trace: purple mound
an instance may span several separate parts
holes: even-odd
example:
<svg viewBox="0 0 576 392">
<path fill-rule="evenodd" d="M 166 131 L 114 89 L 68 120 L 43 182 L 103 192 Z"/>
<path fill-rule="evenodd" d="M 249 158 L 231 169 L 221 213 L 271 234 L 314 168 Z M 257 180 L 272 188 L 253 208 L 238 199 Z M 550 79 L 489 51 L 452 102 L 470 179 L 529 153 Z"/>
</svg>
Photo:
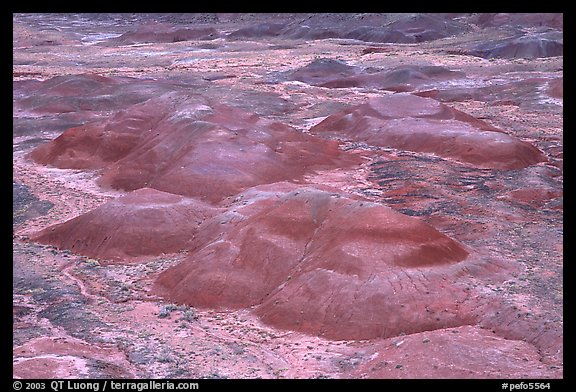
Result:
<svg viewBox="0 0 576 392">
<path fill-rule="evenodd" d="M 563 56 L 563 40 L 560 34 L 547 34 L 545 35 L 529 35 L 516 38 L 482 44 L 471 49 L 468 53 L 475 56 L 486 58 L 523 58 L 528 59 L 552 57 L 559 56 Z"/>
<path fill-rule="evenodd" d="M 351 66 L 342 61 L 325 58 L 320 58 L 301 68 L 285 73 L 284 80 L 295 80 L 319 87 L 336 88 L 346 88 L 355 87 L 374 88 L 399 92 L 411 91 L 416 87 L 433 85 L 439 82 L 466 77 L 463 72 L 454 71 L 442 66 L 424 65 L 403 65 L 387 70 L 379 70 L 371 68 L 364 69 L 357 66 Z"/>
<path fill-rule="evenodd" d="M 383 14 L 369 14 L 360 16 L 351 14 L 317 14 L 305 17 L 297 22 L 277 23 L 262 23 L 237 29 L 226 36 L 229 40 L 252 39 L 264 39 L 276 37 L 287 39 L 318 39 L 337 38 L 354 39 L 368 42 L 413 43 L 429 41 L 461 33 L 469 30 L 468 26 L 443 15 L 439 14 L 408 15 L 389 23 L 389 17 Z"/>
<path fill-rule="evenodd" d="M 321 86 L 333 80 L 356 74 L 359 72 L 355 67 L 348 65 L 344 62 L 337 60 L 325 58 L 320 58 L 303 67 L 296 69 L 295 71 L 289 72 L 287 78 L 290 80 L 297 80 L 308 84 Z"/>
<path fill-rule="evenodd" d="M 156 24 L 144 25 L 135 30 L 128 31 L 120 36 L 103 42 L 102 45 L 108 46 L 127 45 L 142 43 L 166 43 L 195 40 L 214 40 L 220 36 L 220 32 L 213 27 L 200 27 L 192 28 L 175 26 L 168 24 L 158 23 Z"/>
<path fill-rule="evenodd" d="M 458 34 L 468 30 L 468 26 L 459 22 L 433 14 L 421 14 L 401 18 L 383 27 L 374 27 L 364 26 L 351 30 L 345 34 L 345 38 L 357 39 L 368 42 L 409 43 L 415 43 L 435 40 Z"/>
<path fill-rule="evenodd" d="M 66 113 L 81 114 L 85 116 L 94 116 L 99 112 L 116 111 L 144 101 L 172 90 L 179 88 L 179 83 L 175 81 L 158 81 L 151 79 L 142 79 L 127 77 L 107 77 L 91 73 L 59 76 L 43 81 L 28 81 L 20 83 L 16 82 L 14 87 L 15 93 L 24 97 L 16 100 L 14 105 L 17 110 L 33 111 L 37 113 L 53 113 L 57 114 Z M 199 86 L 207 83 L 198 79 L 189 79 L 184 87 L 189 88 L 192 84 Z"/>
<path fill-rule="evenodd" d="M 453 71 L 441 66 L 424 66 L 406 65 L 397 67 L 391 70 L 377 72 L 366 74 L 367 73 L 338 78 L 334 78 L 319 85 L 322 87 L 337 88 L 359 87 L 374 88 L 398 92 L 404 92 L 411 91 L 416 87 L 420 87 L 435 84 L 442 81 L 466 77 L 464 73 L 457 71 Z"/>
</svg>

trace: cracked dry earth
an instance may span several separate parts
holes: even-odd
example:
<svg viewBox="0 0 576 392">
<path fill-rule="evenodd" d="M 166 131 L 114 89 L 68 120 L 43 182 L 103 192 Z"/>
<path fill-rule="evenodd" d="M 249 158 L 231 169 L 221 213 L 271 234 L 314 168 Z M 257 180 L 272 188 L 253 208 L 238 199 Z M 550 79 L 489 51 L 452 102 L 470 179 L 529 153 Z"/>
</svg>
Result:
<svg viewBox="0 0 576 392">
<path fill-rule="evenodd" d="M 562 31 L 561 16 L 445 14 L 426 16 L 395 14 L 187 14 L 14 14 L 13 23 L 14 126 L 13 137 L 13 376 L 23 378 L 563 378 L 563 91 L 563 56 L 556 54 L 473 57 L 471 47 L 495 41 Z M 411 23 L 425 23 L 431 38 L 408 41 Z M 378 26 L 392 24 L 406 40 L 392 43 Z M 448 147 L 440 129 L 452 128 Z M 437 26 L 453 26 L 449 34 L 438 34 Z M 381 132 L 376 138 L 364 135 L 375 128 Z M 519 147 L 498 152 L 502 145 Z"/>
</svg>

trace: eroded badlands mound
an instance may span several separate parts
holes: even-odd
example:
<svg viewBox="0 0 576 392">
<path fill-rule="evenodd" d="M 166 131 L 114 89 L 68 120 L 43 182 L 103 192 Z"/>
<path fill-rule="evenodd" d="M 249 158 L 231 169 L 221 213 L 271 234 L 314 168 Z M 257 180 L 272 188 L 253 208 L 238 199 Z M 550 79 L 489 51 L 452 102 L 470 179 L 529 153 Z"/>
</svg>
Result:
<svg viewBox="0 0 576 392">
<path fill-rule="evenodd" d="M 213 40 L 219 37 L 220 33 L 214 27 L 196 28 L 184 28 L 168 24 L 159 24 L 153 23 L 125 33 L 120 36 L 104 42 L 102 44 L 108 46 L 127 45 L 147 43 L 160 43 L 175 42 L 195 40 Z"/>
<path fill-rule="evenodd" d="M 563 37 L 561 33 L 547 34 L 542 34 L 526 35 L 519 37 L 506 39 L 499 41 L 486 43 L 475 46 L 469 52 L 469 54 L 489 59 L 496 58 L 522 58 L 529 59 L 551 57 L 563 55 Z"/>
<path fill-rule="evenodd" d="M 23 111 L 30 111 L 37 114 L 82 112 L 115 111 L 129 107 L 176 88 L 175 84 L 168 81 L 159 82 L 150 80 L 144 80 L 127 77 L 107 77 L 92 73 L 67 75 L 58 76 L 42 81 L 26 81 L 16 84 L 15 91 L 24 97 L 15 102 L 15 109 Z"/>
<path fill-rule="evenodd" d="M 450 158 L 482 168 L 511 169 L 521 168 L 547 160 L 545 156 L 534 146 L 467 114 L 442 104 L 435 100 L 404 93 L 372 98 L 366 103 L 355 106 L 332 115 L 310 129 L 311 134 L 334 136 L 378 146 L 435 154 L 445 158 Z"/>
<path fill-rule="evenodd" d="M 336 14 L 335 18 L 326 17 L 322 15 L 305 16 L 303 21 L 298 23 L 263 23 L 241 28 L 230 33 L 225 37 L 229 40 L 236 40 L 247 39 L 251 40 L 275 37 L 287 39 L 306 39 L 310 40 L 332 38 L 338 38 L 353 39 L 368 42 L 395 43 L 415 43 L 436 40 L 454 34 L 461 33 L 470 29 L 467 25 L 457 21 L 443 18 L 437 15 L 403 15 L 398 18 L 387 23 L 380 18 L 360 18 L 344 14 Z"/>
<path fill-rule="evenodd" d="M 434 85 L 440 82 L 466 77 L 464 73 L 451 70 L 445 67 L 428 65 L 404 65 L 385 70 L 380 70 L 372 68 L 363 68 L 349 65 L 341 61 L 324 58 L 320 58 L 305 66 L 285 74 L 284 78 L 288 80 L 295 80 L 316 86 L 332 88 L 349 88 L 353 87 L 378 89 L 398 92 L 411 91 L 418 87 L 422 88 L 428 85 Z"/>
<path fill-rule="evenodd" d="M 463 287 L 458 287 L 458 274 L 463 271 L 460 265 L 469 255 L 466 247 L 418 219 L 403 215 L 386 206 L 352 198 L 338 192 L 286 184 L 275 184 L 251 189 L 238 197 L 241 201 L 204 223 L 194 241 L 190 255 L 185 261 L 161 274 L 157 282 L 156 291 L 168 299 L 198 307 L 233 309 L 256 306 L 255 312 L 266 322 L 281 328 L 301 331 L 338 339 L 369 339 L 469 323 L 468 315 L 458 313 L 459 302 L 468 296 Z"/>
<path fill-rule="evenodd" d="M 361 161 L 358 157 L 341 151 L 337 142 L 323 140 L 304 134 L 285 124 L 264 119 L 236 108 L 211 102 L 201 97 L 170 93 L 119 112 L 110 119 L 70 129 L 50 143 L 38 147 L 30 155 L 38 162 L 63 168 L 104 169 L 98 184 L 128 191 L 148 187 L 177 194 L 196 197 L 213 203 L 234 195 L 251 186 L 283 180 L 297 180 L 304 174 L 315 170 L 356 165 Z"/>
<path fill-rule="evenodd" d="M 189 248 L 201 223 L 206 219 L 215 215 L 219 209 L 193 199 L 148 188 L 142 188 L 117 199 L 104 204 L 94 210 L 57 225 L 51 226 L 32 236 L 31 240 L 51 245 L 93 258 L 115 261 L 121 261 L 141 256 L 175 252 Z"/>
<path fill-rule="evenodd" d="M 438 87 L 430 90 L 426 90 L 424 85 L 420 91 L 414 93 L 415 95 L 432 98 L 441 102 L 463 102 L 472 100 L 482 102 L 492 106 L 501 105 L 512 105 L 522 107 L 528 110 L 536 110 L 541 107 L 543 102 L 550 101 L 550 98 L 563 98 L 563 78 L 530 77 L 505 83 L 483 86 L 451 88 L 446 88 Z"/>
</svg>

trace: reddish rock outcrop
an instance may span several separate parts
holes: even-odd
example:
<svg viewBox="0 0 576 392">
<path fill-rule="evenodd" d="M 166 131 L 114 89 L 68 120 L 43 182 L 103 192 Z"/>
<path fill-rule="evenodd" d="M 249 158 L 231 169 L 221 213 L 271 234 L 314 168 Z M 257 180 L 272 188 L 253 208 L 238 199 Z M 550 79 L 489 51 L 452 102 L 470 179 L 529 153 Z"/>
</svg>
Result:
<svg viewBox="0 0 576 392">
<path fill-rule="evenodd" d="M 352 198 L 337 192 L 283 183 L 254 188 L 238 197 L 239 202 L 201 226 L 188 259 L 159 275 L 154 291 L 169 300 L 198 307 L 223 308 L 233 309 L 256 306 L 255 312 L 264 321 L 279 328 L 302 331 L 335 339 L 370 339 L 467 324 L 474 321 L 469 314 L 458 312 L 459 306 L 468 296 L 467 289 L 457 283 L 465 268 L 478 268 L 477 261 L 465 261 L 469 254 L 466 248 L 418 219 L 403 215 L 386 206 Z"/>
<path fill-rule="evenodd" d="M 361 161 L 358 156 L 342 152 L 337 142 L 324 140 L 304 134 L 289 126 L 262 118 L 229 106 L 211 103 L 205 99 L 176 94 L 168 94 L 138 105 L 119 113 L 108 120 L 70 129 L 51 142 L 35 149 L 30 155 L 38 162 L 65 168 L 105 168 L 98 184 L 128 191 L 149 187 L 172 193 L 195 197 L 211 202 L 217 202 L 254 185 L 285 180 L 296 180 L 306 173 L 319 169 L 356 165 Z"/>
<path fill-rule="evenodd" d="M 201 223 L 206 219 L 215 215 L 218 209 L 193 199 L 148 188 L 143 188 L 104 204 L 94 210 L 57 225 L 50 226 L 30 237 L 32 241 L 53 245 L 90 257 L 115 261 L 122 261 L 141 256 L 156 255 L 175 252 L 189 247 Z"/>
<path fill-rule="evenodd" d="M 445 158 L 455 159 L 464 163 L 483 168 L 512 169 L 522 168 L 546 160 L 545 156 L 534 146 L 509 135 L 487 123 L 431 99 L 401 93 L 371 99 L 366 103 L 349 108 L 330 116 L 309 130 L 312 134 L 347 138 L 354 141 L 364 142 L 373 145 L 417 152 L 432 153 Z"/>
</svg>

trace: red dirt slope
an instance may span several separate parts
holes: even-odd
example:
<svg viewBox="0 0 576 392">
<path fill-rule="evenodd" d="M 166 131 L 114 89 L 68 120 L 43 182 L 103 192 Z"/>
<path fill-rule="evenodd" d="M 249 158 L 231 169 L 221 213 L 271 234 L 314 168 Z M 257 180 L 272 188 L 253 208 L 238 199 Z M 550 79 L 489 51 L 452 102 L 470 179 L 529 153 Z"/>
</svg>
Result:
<svg viewBox="0 0 576 392">
<path fill-rule="evenodd" d="M 337 192 L 283 183 L 254 188 L 238 197 L 228 211 L 204 222 L 192 247 L 193 251 L 186 260 L 162 273 L 157 280 L 154 291 L 168 300 L 200 307 L 231 309 L 256 306 L 255 312 L 265 322 L 280 328 L 301 331 L 334 339 L 370 339 L 474 323 L 476 316 L 468 312 L 460 312 L 459 308 L 469 296 L 468 289 L 459 284 L 460 277 L 473 270 L 478 271 L 493 268 L 484 262 L 468 258 L 469 252 L 464 246 L 418 219 L 403 215 L 383 205 L 354 199 Z"/>
<path fill-rule="evenodd" d="M 306 173 L 321 169 L 350 166 L 360 163 L 358 156 L 340 151 L 338 143 L 303 134 L 290 126 L 268 120 L 229 106 L 214 103 L 202 98 L 174 93 L 170 93 L 134 106 L 103 122 L 96 122 L 68 130 L 53 141 L 37 148 L 30 155 L 37 162 L 64 168 L 104 168 L 99 185 L 130 191 L 144 187 L 148 187 L 214 202 L 236 194 L 251 186 L 285 180 L 296 180 Z"/>
<path fill-rule="evenodd" d="M 148 188 L 142 188 L 117 199 L 106 203 L 95 209 L 63 223 L 47 227 L 31 237 L 31 240 L 42 243 L 55 245 L 62 249 L 67 249 L 79 254 L 94 258 L 121 261 L 141 256 L 175 252 L 188 248 L 202 222 L 217 213 L 218 209 L 193 199 Z"/>
<path fill-rule="evenodd" d="M 545 156 L 537 148 L 482 121 L 431 99 L 403 93 L 369 99 L 367 103 L 354 106 L 332 115 L 310 129 L 311 134 L 342 137 L 376 146 L 389 147 L 406 151 L 432 153 L 445 158 L 451 158 L 480 168 L 513 169 L 523 168 L 536 163 L 546 161 Z"/>
</svg>

